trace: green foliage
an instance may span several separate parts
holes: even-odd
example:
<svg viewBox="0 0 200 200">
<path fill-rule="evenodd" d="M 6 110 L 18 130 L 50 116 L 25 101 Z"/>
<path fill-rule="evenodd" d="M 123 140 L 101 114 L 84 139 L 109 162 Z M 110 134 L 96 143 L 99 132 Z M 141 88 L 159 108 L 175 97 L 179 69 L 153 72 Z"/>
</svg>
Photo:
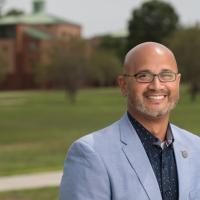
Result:
<svg viewBox="0 0 200 200">
<path fill-rule="evenodd" d="M 19 16 L 24 14 L 24 11 L 16 9 L 10 9 L 12 10 L 8 10 L 5 15 L 6 16 Z"/>
<path fill-rule="evenodd" d="M 71 102 L 75 102 L 75 96 L 78 90 L 82 87 L 86 85 L 93 86 L 111 86 L 116 85 L 116 79 L 117 75 L 121 72 L 121 64 L 119 60 L 113 51 L 109 50 L 101 49 L 97 50 L 93 49 L 89 46 L 82 40 L 76 40 L 78 39 L 65 42 L 59 41 L 54 45 L 49 54 L 49 58 L 48 62 L 44 63 L 40 63 L 37 68 L 36 79 L 40 84 L 45 86 L 45 82 L 51 83 L 54 87 L 64 88 L 68 91 Z"/>
<path fill-rule="evenodd" d="M 51 48 L 49 52 L 49 61 L 47 65 L 43 63 L 39 65 L 39 69 L 37 77 L 37 80 L 42 81 L 51 82 L 55 86 L 62 88 L 65 88 L 68 93 L 72 103 L 74 103 L 76 94 L 78 90 L 83 84 L 85 80 L 86 76 L 86 71 L 88 63 L 88 50 L 86 44 L 83 40 L 71 38 L 70 40 L 66 41 L 61 40 L 57 40 Z"/>
<path fill-rule="evenodd" d="M 100 86 L 111 86 L 116 85 L 116 78 L 119 74 L 121 71 L 121 64 L 119 60 L 114 53 L 110 52 L 111 51 L 99 50 L 95 50 L 97 51 L 93 51 L 93 52 L 90 59 L 90 63 L 88 71 L 88 80 L 91 85 Z"/>
<path fill-rule="evenodd" d="M 121 60 L 122 60 L 124 56 L 125 42 L 125 37 L 118 37 L 110 35 L 105 35 L 101 37 L 100 38 L 100 43 L 99 48 L 103 50 L 111 51 L 112 52 Z"/>
<path fill-rule="evenodd" d="M 151 41 L 160 42 L 166 37 L 170 35 L 177 27 L 178 23 L 178 16 L 175 11 L 173 7 L 168 3 L 162 1 L 156 0 L 150 0 L 152 1 L 147 1 L 143 3 L 141 7 L 133 11 L 132 16 L 128 24 L 129 36 L 128 34 L 127 43 L 127 49 L 131 49 L 131 48 L 139 43 L 147 41 Z"/>
<path fill-rule="evenodd" d="M 183 81 L 189 83 L 190 87 L 190 93 L 193 101 L 194 100 L 195 100 L 197 94 L 200 90 L 200 82 L 199 84 L 200 76 L 200 66 L 199 62 L 200 42 L 200 27 L 196 26 L 197 27 L 183 28 L 175 32 L 172 37 L 168 38 L 166 42 L 174 52 L 177 59 L 180 71 L 182 74 Z"/>
</svg>

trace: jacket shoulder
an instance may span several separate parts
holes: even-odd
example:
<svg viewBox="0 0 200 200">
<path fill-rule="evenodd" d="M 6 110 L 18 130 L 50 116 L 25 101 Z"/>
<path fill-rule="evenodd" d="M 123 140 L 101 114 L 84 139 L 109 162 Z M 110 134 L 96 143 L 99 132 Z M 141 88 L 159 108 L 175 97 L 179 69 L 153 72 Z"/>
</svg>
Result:
<svg viewBox="0 0 200 200">
<path fill-rule="evenodd" d="M 188 147 L 190 144 L 192 148 L 198 148 L 196 149 L 200 150 L 200 137 L 198 135 L 186 130 L 174 125 L 175 124 L 171 124 L 172 131 L 176 141 L 176 139 L 178 140 L 185 143 Z"/>
<path fill-rule="evenodd" d="M 102 150 L 107 147 L 112 147 L 110 146 L 115 145 L 120 141 L 119 126 L 119 121 L 117 121 L 112 124 L 104 128 L 90 133 L 76 140 L 71 146 L 71 147 L 78 144 L 81 145 L 82 145 L 88 148 L 88 150 L 96 152 L 96 151 L 101 150 Z"/>
</svg>

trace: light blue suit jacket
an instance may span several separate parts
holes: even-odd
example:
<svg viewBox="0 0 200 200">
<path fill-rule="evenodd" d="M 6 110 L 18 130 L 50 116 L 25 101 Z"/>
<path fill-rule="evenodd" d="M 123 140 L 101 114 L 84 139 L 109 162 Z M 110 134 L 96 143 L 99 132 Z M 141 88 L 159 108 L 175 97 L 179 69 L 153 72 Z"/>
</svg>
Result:
<svg viewBox="0 0 200 200">
<path fill-rule="evenodd" d="M 121 119 L 110 126 L 106 128 L 83 137 L 73 143 L 68 153 L 64 166 L 64 172 L 61 183 L 60 192 L 60 200 L 162 200 L 158 184 L 154 173 L 146 153 L 140 140 L 135 130 L 129 120 L 126 113 Z M 171 124 L 171 127 L 174 138 L 174 149 L 177 166 L 179 186 L 179 200 L 200 200 L 200 138 L 190 133 Z"/>
</svg>

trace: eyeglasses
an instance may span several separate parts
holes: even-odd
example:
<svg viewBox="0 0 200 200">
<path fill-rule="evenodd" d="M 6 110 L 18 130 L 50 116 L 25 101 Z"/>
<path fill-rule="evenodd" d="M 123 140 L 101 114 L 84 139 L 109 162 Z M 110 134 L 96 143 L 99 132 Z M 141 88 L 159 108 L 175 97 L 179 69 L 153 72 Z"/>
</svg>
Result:
<svg viewBox="0 0 200 200">
<path fill-rule="evenodd" d="M 135 74 L 123 74 L 124 76 L 129 77 L 135 77 L 136 81 L 140 83 L 150 83 L 154 80 L 155 76 L 157 76 L 160 82 L 171 82 L 175 81 L 177 76 L 180 73 L 176 73 L 171 71 L 163 71 L 161 72 L 157 74 L 156 74 L 149 72 L 139 72 Z"/>
</svg>

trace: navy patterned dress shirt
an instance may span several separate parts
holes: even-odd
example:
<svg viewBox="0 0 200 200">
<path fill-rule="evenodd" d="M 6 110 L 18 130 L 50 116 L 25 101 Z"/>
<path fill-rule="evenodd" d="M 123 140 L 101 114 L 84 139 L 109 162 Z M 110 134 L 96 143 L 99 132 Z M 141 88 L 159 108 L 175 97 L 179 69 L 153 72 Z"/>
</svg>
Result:
<svg viewBox="0 0 200 200">
<path fill-rule="evenodd" d="M 161 141 L 152 134 L 137 121 L 128 113 L 128 116 L 140 139 L 146 152 L 154 172 L 157 179 L 161 194 L 163 200 L 178 200 L 178 179 L 177 170 L 174 152 L 173 148 L 173 144 L 174 140 L 170 126 L 169 124 L 168 127 L 166 135 L 166 139 L 165 141 L 161 143 Z"/>
</svg>

